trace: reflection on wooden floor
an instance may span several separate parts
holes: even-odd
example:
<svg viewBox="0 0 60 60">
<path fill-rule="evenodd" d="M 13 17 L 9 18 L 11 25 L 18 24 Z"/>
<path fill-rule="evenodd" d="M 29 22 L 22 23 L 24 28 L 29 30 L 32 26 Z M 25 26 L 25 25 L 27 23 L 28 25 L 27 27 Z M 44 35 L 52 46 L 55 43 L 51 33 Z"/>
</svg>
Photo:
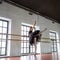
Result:
<svg viewBox="0 0 60 60">
<path fill-rule="evenodd" d="M 42 54 L 41 56 L 41 60 L 52 60 L 52 54 Z"/>
<path fill-rule="evenodd" d="M 52 60 L 52 54 L 42 54 L 41 56 L 41 60 Z M 0 60 L 21 60 L 21 58 L 19 57 L 12 57 L 8 58 L 0 58 Z M 22 60 L 28 60 L 26 59 L 22 58 L 24 59 Z M 39 60 L 40 60 L 40 59 L 39 58 Z"/>
<path fill-rule="evenodd" d="M 20 60 L 20 57 L 12 57 L 10 58 L 0 58 L 0 60 Z"/>
</svg>

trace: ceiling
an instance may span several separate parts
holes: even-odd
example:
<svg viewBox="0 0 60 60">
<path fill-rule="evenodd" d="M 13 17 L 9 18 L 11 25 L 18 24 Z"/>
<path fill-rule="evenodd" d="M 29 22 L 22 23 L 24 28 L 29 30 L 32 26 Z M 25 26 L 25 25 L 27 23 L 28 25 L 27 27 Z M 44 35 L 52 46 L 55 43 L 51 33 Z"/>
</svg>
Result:
<svg viewBox="0 0 60 60">
<path fill-rule="evenodd" d="M 6 1 L 20 7 L 24 7 L 23 8 L 33 12 L 37 14 L 41 15 L 52 20 L 52 21 L 56 22 L 60 24 L 60 0 L 4 0 Z"/>
</svg>

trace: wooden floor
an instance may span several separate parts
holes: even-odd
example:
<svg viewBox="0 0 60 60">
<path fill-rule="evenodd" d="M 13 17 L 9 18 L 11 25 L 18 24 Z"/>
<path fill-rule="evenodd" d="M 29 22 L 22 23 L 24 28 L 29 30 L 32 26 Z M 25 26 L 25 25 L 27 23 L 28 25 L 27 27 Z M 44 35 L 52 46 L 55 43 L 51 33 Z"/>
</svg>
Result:
<svg viewBox="0 0 60 60">
<path fill-rule="evenodd" d="M 42 54 L 41 56 L 41 60 L 52 60 L 52 54 Z"/>
<path fill-rule="evenodd" d="M 0 58 L 0 60 L 20 60 L 20 57 L 12 57 L 10 58 Z"/>
<path fill-rule="evenodd" d="M 42 54 L 41 56 L 41 60 L 52 60 L 52 54 Z M 0 58 L 0 60 L 21 60 L 20 57 L 11 57 L 9 58 Z M 25 60 L 27 59 L 22 59 Z M 39 58 L 39 60 L 40 60 L 40 59 Z"/>
</svg>

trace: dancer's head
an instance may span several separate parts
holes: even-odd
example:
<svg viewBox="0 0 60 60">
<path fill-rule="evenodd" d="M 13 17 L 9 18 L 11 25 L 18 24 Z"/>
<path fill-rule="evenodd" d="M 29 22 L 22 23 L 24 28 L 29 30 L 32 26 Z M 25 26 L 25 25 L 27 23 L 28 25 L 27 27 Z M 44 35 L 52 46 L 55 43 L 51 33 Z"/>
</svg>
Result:
<svg viewBox="0 0 60 60">
<path fill-rule="evenodd" d="M 33 31 L 33 27 L 31 25 L 30 30 L 31 31 Z"/>
</svg>

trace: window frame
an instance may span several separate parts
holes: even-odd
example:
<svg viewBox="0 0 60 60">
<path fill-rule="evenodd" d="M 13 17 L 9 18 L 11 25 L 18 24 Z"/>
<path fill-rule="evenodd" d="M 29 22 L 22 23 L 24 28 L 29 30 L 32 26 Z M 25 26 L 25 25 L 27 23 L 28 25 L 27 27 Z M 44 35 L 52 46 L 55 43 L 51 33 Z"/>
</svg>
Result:
<svg viewBox="0 0 60 60">
<path fill-rule="evenodd" d="M 52 48 L 52 52 L 57 52 L 57 40 L 56 37 L 57 37 L 56 35 L 57 35 L 56 32 L 50 31 L 49 33 L 55 34 L 55 36 L 53 36 L 54 38 L 51 38 L 52 35 L 49 34 L 50 35 L 50 38 L 52 42 L 52 47 L 51 48 Z M 55 39 L 54 39 L 55 38 Z"/>
<path fill-rule="evenodd" d="M 30 29 L 30 26 L 34 26 L 29 24 L 23 23 L 22 22 L 21 26 L 24 26 Z M 28 52 L 27 51 L 26 49 L 26 54 L 27 53 L 29 53 L 31 52 L 31 53 L 34 52 L 33 48 L 34 50 L 34 45 L 30 47 L 31 50 L 30 52 L 28 50 Z M 27 37 L 28 39 L 27 38 L 26 43 L 28 41 L 28 45 L 29 43 L 29 39 L 28 34 Z M 24 32 L 28 32 L 29 35 L 29 30 L 25 31 L 23 29 Z M 27 48 L 25 47 L 27 49 L 29 50 L 29 48 L 28 46 Z M 36 25 L 35 27 L 37 27 Z M 25 36 L 24 34 L 23 36 Z M 27 46 L 27 44 L 25 45 Z M 24 40 L 24 37 L 23 38 Z M 23 41 L 23 43 L 24 43 L 24 42 Z M 23 50 L 24 50 L 24 49 L 23 48 Z M 23 53 L 24 53 L 24 52 L 23 51 Z"/>
<path fill-rule="evenodd" d="M 2 19 L 0 19 L 0 21 L 5 22 L 7 22 L 7 27 L 3 27 L 3 22 L 1 27 L 0 25 L 1 28 L 2 26 L 2 29 L 5 28 L 7 29 L 6 36 L 6 46 L 3 48 L 5 48 L 5 54 L 0 54 L 0 56 L 4 56 L 7 55 L 7 44 L 8 40 L 7 42 L 8 38 L 8 31 L 9 25 L 9 21 Z M 3 47 L 1 46 L 0 48 L 2 49 Z M 2 33 L 1 35 L 3 36 Z M 2 40 L 2 38 L 0 39 Z M 2 45 L 2 41 L 1 42 Z"/>
</svg>

